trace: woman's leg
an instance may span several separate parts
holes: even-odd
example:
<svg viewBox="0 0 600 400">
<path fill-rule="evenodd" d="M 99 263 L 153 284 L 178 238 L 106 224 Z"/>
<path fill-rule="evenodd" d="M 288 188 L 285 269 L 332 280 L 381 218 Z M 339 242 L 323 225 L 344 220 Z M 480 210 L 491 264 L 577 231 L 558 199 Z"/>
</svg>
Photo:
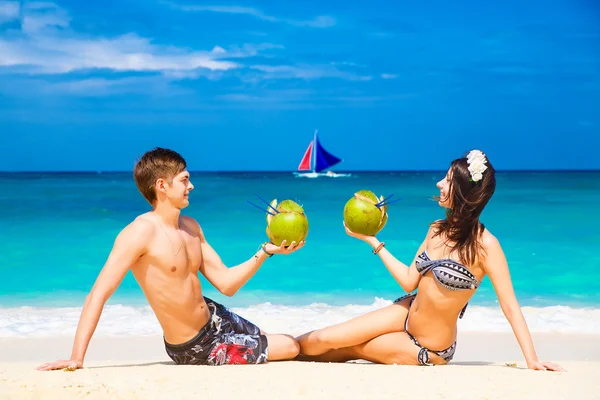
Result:
<svg viewBox="0 0 600 400">
<path fill-rule="evenodd" d="M 306 333 L 297 338 L 300 348 L 300 354 L 308 356 L 312 356 L 324 354 L 330 350 L 344 348 L 359 345 L 367 342 L 372 339 L 387 333 L 396 332 L 402 332 L 404 329 L 404 323 L 407 317 L 409 307 L 413 297 L 409 297 L 384 308 L 374 311 L 339 324 Z"/>
<path fill-rule="evenodd" d="M 405 332 L 395 332 L 382 335 L 366 342 L 358 345 L 331 350 L 323 354 L 309 357 L 301 356 L 300 360 L 307 361 L 334 362 L 343 362 L 360 359 L 376 363 L 387 364 L 412 365 L 420 365 L 417 358 L 420 349 L 408 336 Z M 441 365 L 447 362 L 436 354 L 429 352 L 430 360 L 431 363 Z"/>
</svg>

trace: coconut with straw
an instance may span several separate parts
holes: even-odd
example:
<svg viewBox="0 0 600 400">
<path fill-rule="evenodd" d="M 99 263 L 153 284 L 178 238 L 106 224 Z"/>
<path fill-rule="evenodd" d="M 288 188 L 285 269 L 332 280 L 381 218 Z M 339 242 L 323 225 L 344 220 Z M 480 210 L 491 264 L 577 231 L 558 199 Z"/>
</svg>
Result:
<svg viewBox="0 0 600 400">
<path fill-rule="evenodd" d="M 266 212 L 266 219 L 267 223 L 266 232 L 267 236 L 272 243 L 279 247 L 285 239 L 286 247 L 295 242 L 296 245 L 305 239 L 308 233 L 309 226 L 307 217 L 302 206 L 292 200 L 284 200 L 278 203 L 276 198 L 269 203 L 261 197 L 257 195 L 258 198 L 266 204 L 268 208 L 264 209 L 248 201 L 248 203 Z"/>
<path fill-rule="evenodd" d="M 392 202 L 387 202 L 393 195 L 386 197 L 382 196 L 378 198 L 373 191 L 365 190 L 360 190 L 354 194 L 352 198 L 348 200 L 344 208 L 344 221 L 347 227 L 353 232 L 369 236 L 373 236 L 380 232 L 385 226 L 388 220 L 388 205 Z"/>
</svg>

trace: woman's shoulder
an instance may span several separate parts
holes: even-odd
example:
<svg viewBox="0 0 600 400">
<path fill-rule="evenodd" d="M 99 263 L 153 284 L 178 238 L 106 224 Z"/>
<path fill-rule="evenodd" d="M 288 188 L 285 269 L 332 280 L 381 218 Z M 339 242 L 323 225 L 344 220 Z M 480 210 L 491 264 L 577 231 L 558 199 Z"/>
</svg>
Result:
<svg viewBox="0 0 600 400">
<path fill-rule="evenodd" d="M 430 230 L 433 229 L 438 229 L 447 221 L 444 219 L 439 219 L 432 221 L 429 225 Z"/>
<path fill-rule="evenodd" d="M 429 223 L 429 227 L 427 236 L 429 238 L 433 236 L 441 230 L 443 229 L 443 224 L 444 226 L 445 219 L 439 219 L 437 220 L 432 221 L 434 222 Z"/>
<path fill-rule="evenodd" d="M 481 235 L 481 243 L 485 249 L 488 249 L 500 246 L 499 240 L 490 232 L 488 228 L 484 228 L 484 230 Z"/>
</svg>

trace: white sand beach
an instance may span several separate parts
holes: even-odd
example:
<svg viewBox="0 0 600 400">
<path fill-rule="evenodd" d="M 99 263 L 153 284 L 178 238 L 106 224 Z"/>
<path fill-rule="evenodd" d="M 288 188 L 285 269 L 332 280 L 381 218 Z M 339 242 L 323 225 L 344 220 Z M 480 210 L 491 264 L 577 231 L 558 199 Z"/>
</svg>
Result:
<svg viewBox="0 0 600 400">
<path fill-rule="evenodd" d="M 161 337 L 99 337 L 92 340 L 84 369 L 73 372 L 58 371 L 42 372 L 34 370 L 38 364 L 69 356 L 72 339 L 68 337 L 36 339 L 0 338 L 0 399 L 195 399 L 199 398 L 294 399 L 399 399 L 600 399 L 600 335 L 585 335 L 546 333 L 533 335 L 540 359 L 558 362 L 568 371 L 559 373 L 527 370 L 514 336 L 508 333 L 467 333 L 459 334 L 459 345 L 455 359 L 450 365 L 433 367 L 376 365 L 359 361 L 343 364 L 303 362 L 275 362 L 264 365 L 211 367 L 174 365 L 164 352 Z M 516 367 L 505 365 L 516 362 Z"/>
</svg>

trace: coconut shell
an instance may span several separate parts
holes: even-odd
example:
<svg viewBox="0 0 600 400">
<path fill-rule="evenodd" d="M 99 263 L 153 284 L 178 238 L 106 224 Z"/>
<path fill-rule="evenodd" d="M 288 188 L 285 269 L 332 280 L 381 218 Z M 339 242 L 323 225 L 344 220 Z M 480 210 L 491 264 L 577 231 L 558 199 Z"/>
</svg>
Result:
<svg viewBox="0 0 600 400">
<path fill-rule="evenodd" d="M 291 200 L 283 200 L 277 207 L 278 211 L 283 212 L 293 212 L 304 213 L 304 210 L 302 206 L 301 206 L 297 203 Z"/>
<path fill-rule="evenodd" d="M 309 226 L 307 218 L 302 207 L 292 200 L 285 200 L 278 204 L 274 199 L 270 204 L 280 212 L 274 215 L 267 214 L 267 225 L 266 234 L 271 242 L 278 246 L 285 240 L 288 246 L 294 241 L 298 243 L 306 238 Z"/>
<path fill-rule="evenodd" d="M 344 208 L 344 220 L 347 227 L 353 232 L 371 236 L 376 235 L 384 227 L 387 222 L 387 214 L 384 207 L 375 207 L 381 200 L 372 191 L 362 190 L 355 194 L 346 204 Z"/>
</svg>

